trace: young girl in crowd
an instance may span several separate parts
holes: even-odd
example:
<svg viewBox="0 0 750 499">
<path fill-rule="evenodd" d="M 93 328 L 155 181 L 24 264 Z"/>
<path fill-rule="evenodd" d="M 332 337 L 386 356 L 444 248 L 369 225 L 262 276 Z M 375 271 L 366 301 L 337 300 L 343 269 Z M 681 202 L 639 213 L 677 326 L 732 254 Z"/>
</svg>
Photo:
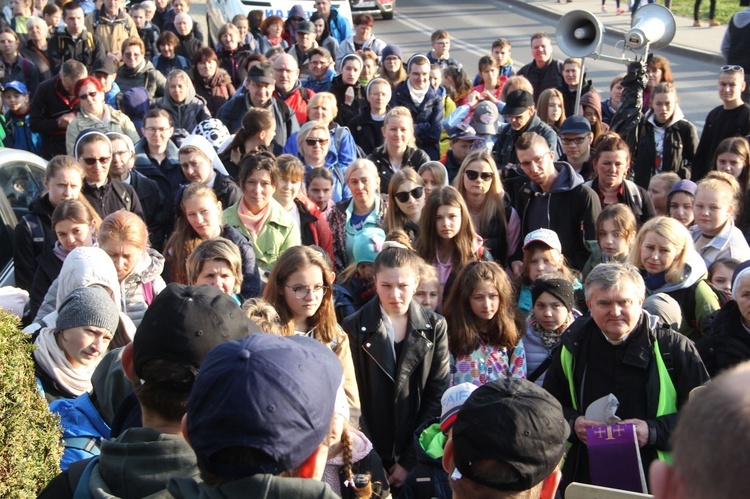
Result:
<svg viewBox="0 0 750 499">
<path fill-rule="evenodd" d="M 424 262 L 420 265 L 419 272 L 419 284 L 415 293 L 414 298 L 420 305 L 432 311 L 436 310 L 438 304 L 440 293 L 440 283 L 436 269 L 432 266 Z"/>
<path fill-rule="evenodd" d="M 661 83 L 674 83 L 673 73 L 668 59 L 660 55 L 654 55 L 650 60 L 647 67 L 647 72 L 648 80 L 646 88 L 643 93 L 643 107 L 647 109 L 650 105 L 651 96 L 654 88 Z"/>
<path fill-rule="evenodd" d="M 723 140 L 719 145 L 715 151 L 711 170 L 722 171 L 731 175 L 736 179 L 739 185 L 741 203 L 739 205 L 742 211 L 735 216 L 736 226 L 747 236 L 750 231 L 750 209 L 747 208 L 750 204 L 750 146 L 745 138 L 739 137 L 732 137 Z"/>
<path fill-rule="evenodd" d="M 353 359 L 362 402 L 363 426 L 367 427 L 374 447 L 382 459 L 390 486 L 399 488 L 405 480 L 408 472 L 416 463 L 413 432 L 427 421 L 440 416 L 442 395 L 448 387 L 449 375 L 449 361 L 446 320 L 421 306 L 412 299 L 418 284 L 420 259 L 410 248 L 408 238 L 403 231 L 397 231 L 376 258 L 374 270 L 377 294 L 359 311 L 345 319 L 343 326 L 350 338 Z"/>
<path fill-rule="evenodd" d="M 444 299 L 448 296 L 454 278 L 465 264 L 482 258 L 491 260 L 490 252 L 482 247 L 480 239 L 475 232 L 468 209 L 463 198 L 455 188 L 448 186 L 433 192 L 429 198 L 421 220 L 419 237 L 416 244 L 417 254 L 436 268 L 440 283 L 440 291 L 438 304 L 436 310 L 440 313 Z"/>
<path fill-rule="evenodd" d="M 276 121 L 271 111 L 261 108 L 250 108 L 243 117 L 241 127 L 234 136 L 231 142 L 219 156 L 222 161 L 228 173 L 233 179 L 237 179 L 239 175 L 239 165 L 242 158 L 247 154 L 256 154 L 261 151 L 270 151 L 274 140 L 276 128 Z"/>
<path fill-rule="evenodd" d="M 418 170 L 419 175 L 422 179 L 425 189 L 425 199 L 429 197 L 433 190 L 448 185 L 447 174 L 446 168 L 442 163 L 435 161 L 428 161 L 420 166 Z"/>
<path fill-rule="evenodd" d="M 515 253 L 520 242 L 520 219 L 503 188 L 494 159 L 486 150 L 481 149 L 472 152 L 465 158 L 454 181 L 469 210 L 475 230 L 483 238 L 483 243 L 490 251 L 495 261 L 504 266 L 507 264 L 508 257 Z"/>
<path fill-rule="evenodd" d="M 123 299 L 124 311 L 137 327 L 146 310 L 156 295 L 167 286 L 161 276 L 164 266 L 164 257 L 149 246 L 147 226 L 140 216 L 124 210 L 118 210 L 105 218 L 102 222 L 98 238 L 98 244 L 112 259 L 116 269 Z"/>
<path fill-rule="evenodd" d="M 681 305 L 683 318 L 679 332 L 695 341 L 701 337 L 702 332 L 701 321 L 712 313 L 720 308 L 718 298 L 705 280 L 707 270 L 705 262 L 694 249 L 693 242 L 687 229 L 674 219 L 666 217 L 655 217 L 644 224 L 637 236 L 633 250 L 630 256 L 630 262 L 638 268 L 643 276 L 648 294 L 666 293 Z"/>
<path fill-rule="evenodd" d="M 52 215 L 52 227 L 57 236 L 54 246 L 45 248 L 38 263 L 29 295 L 30 301 L 29 305 L 31 317 L 35 316 L 53 282 L 58 277 L 64 261 L 70 252 L 77 247 L 84 246 L 94 246 L 96 242 L 96 234 L 101 220 L 96 212 L 88 204 L 75 199 L 59 202 Z"/>
<path fill-rule="evenodd" d="M 693 225 L 694 219 L 693 207 L 697 185 L 693 182 L 689 180 L 681 180 L 672 186 L 667 197 L 668 216 L 677 220 L 684 226 L 688 228 Z"/>
<path fill-rule="evenodd" d="M 648 192 L 653 204 L 657 215 L 666 215 L 668 209 L 667 198 L 668 194 L 673 186 L 680 181 L 680 177 L 675 172 L 663 172 L 654 175 L 648 183 Z"/>
<path fill-rule="evenodd" d="M 174 231 L 166 243 L 164 252 L 171 282 L 186 284 L 189 282 L 186 263 L 190 255 L 201 241 L 222 237 L 231 241 L 239 248 L 242 259 L 242 270 L 243 278 L 240 294 L 246 299 L 258 296 L 260 292 L 260 278 L 252 245 L 248 239 L 236 229 L 222 222 L 221 205 L 212 188 L 198 183 L 188 185 L 182 192 L 180 202 L 180 214 L 177 218 Z"/>
<path fill-rule="evenodd" d="M 732 279 L 734 271 L 742 262 L 733 258 L 720 258 L 713 262 L 708 269 L 707 281 L 717 293 L 723 293 L 727 301 L 731 299 L 732 291 Z"/>
<path fill-rule="evenodd" d="M 193 285 L 208 285 L 216 287 L 224 293 L 230 295 L 241 306 L 242 300 L 239 294 L 242 282 L 242 261 L 239 249 L 236 245 L 227 239 L 220 237 L 202 241 L 188 257 L 187 264 L 188 284 Z"/>
<path fill-rule="evenodd" d="M 559 130 L 566 118 L 564 106 L 563 96 L 559 89 L 551 88 L 543 91 L 540 95 L 537 104 L 537 113 L 539 118 L 545 123 L 553 128 L 557 133 Z"/>
<path fill-rule="evenodd" d="M 582 277 L 584 281 L 592 269 L 600 263 L 618 262 L 622 263 L 626 261 L 631 250 L 637 231 L 636 220 L 631 209 L 621 203 L 616 203 L 604 208 L 597 219 L 596 224 L 597 243 L 591 250 L 591 255 L 582 271 Z"/>
<path fill-rule="evenodd" d="M 461 68 L 454 65 L 449 65 L 443 70 L 442 77 L 442 85 L 446 90 L 448 95 L 454 102 L 457 107 L 468 104 L 468 97 L 472 90 L 472 84 L 466 72 Z"/>
<path fill-rule="evenodd" d="M 526 378 L 525 354 L 521 334 L 523 330 L 523 320 L 518 314 L 513 301 L 512 287 L 505 271 L 495 262 L 473 262 L 463 267 L 447 300 L 444 313 L 448 324 L 450 357 L 451 387 L 466 381 L 479 386 L 504 377 Z"/>
<path fill-rule="evenodd" d="M 601 98 L 595 90 L 592 90 L 581 96 L 580 103 L 583 116 L 587 118 L 591 126 L 592 132 L 594 135 L 594 142 L 601 135 L 609 130 L 609 126 L 602 121 Z"/>
<path fill-rule="evenodd" d="M 541 278 L 535 280 L 531 289 L 533 308 L 527 318 L 526 333 L 524 337 L 524 348 L 526 357 L 527 379 L 542 387 L 545 373 L 551 363 L 552 352 L 558 344 L 561 336 L 580 314 L 575 309 L 575 297 L 572 283 L 559 273 L 544 274 Z"/>
<path fill-rule="evenodd" d="M 395 229 L 404 229 L 413 244 L 419 233 L 419 223 L 426 199 L 423 179 L 411 168 L 404 168 L 395 173 L 391 180 L 388 192 L 388 209 L 385 216 L 384 231 L 389 232 Z"/>
<path fill-rule="evenodd" d="M 633 152 L 633 161 L 634 181 L 644 188 L 648 186 L 649 180 L 654 174 L 671 171 L 678 174 L 681 179 L 688 177 L 698 143 L 698 134 L 695 126 L 686 119 L 678 103 L 676 89 L 672 83 L 663 82 L 653 87 L 648 110 L 638 124 L 638 137 Z"/>
<path fill-rule="evenodd" d="M 724 172 L 711 171 L 703 180 L 698 182 L 698 186 L 695 196 L 694 209 L 695 225 L 690 228 L 696 251 L 700 254 L 708 266 L 718 258 L 731 257 L 743 261 L 750 259 L 750 247 L 740 231 L 734 224 L 734 218 L 739 196 L 739 185 L 734 177 Z"/>
<path fill-rule="evenodd" d="M 348 337 L 337 323 L 334 307 L 333 295 L 333 272 L 321 253 L 309 247 L 295 246 L 285 251 L 269 276 L 263 297 L 279 313 L 282 335 L 287 336 L 298 334 L 312 337 L 329 346 L 341 361 L 344 372 L 344 389 L 355 422 L 359 419 L 360 400 Z"/>
<path fill-rule="evenodd" d="M 203 98 L 196 96 L 195 89 L 191 80 L 185 71 L 176 68 L 168 74 L 166 92 L 157 106 L 165 110 L 169 113 L 174 131 L 172 139 L 179 148 L 183 139 L 188 136 L 197 125 L 203 121 L 212 118 Z"/>
<path fill-rule="evenodd" d="M 523 316 L 527 316 L 533 305 L 531 294 L 531 284 L 543 274 L 554 272 L 559 272 L 568 280 L 574 284 L 574 288 L 579 294 L 582 290 L 582 285 L 574 275 L 572 270 L 566 265 L 559 238 L 554 231 L 542 228 L 531 232 L 524 238 L 522 269 L 521 273 L 514 282 L 515 294 L 518 298 L 518 307 Z M 585 306 L 578 308 L 585 310 Z"/>
<path fill-rule="evenodd" d="M 383 50 L 381 54 L 381 65 L 379 73 L 380 77 L 388 81 L 393 90 L 396 86 L 407 79 L 407 74 L 403 62 L 401 48 L 395 45 L 388 44 Z"/>
<path fill-rule="evenodd" d="M 369 227 L 364 229 L 355 237 L 353 249 L 354 263 L 342 272 L 339 282 L 351 295 L 354 308 L 358 310 L 375 295 L 374 271 L 374 262 L 386 239 L 385 232 L 377 227 Z"/>
<path fill-rule="evenodd" d="M 331 171 L 326 168 L 312 168 L 305 176 L 305 190 L 308 197 L 318 208 L 321 212 L 327 216 L 335 204 L 332 198 L 334 183 L 333 177 Z"/>
<path fill-rule="evenodd" d="M 373 448 L 373 444 L 364 434 L 349 423 L 350 412 L 343 389 L 339 388 L 335 404 L 333 417 L 327 442 L 329 448 L 327 461 L 323 476 L 322 481 L 329 484 L 335 493 L 343 499 L 382 497 L 390 497 L 388 483 L 381 459 Z"/>
<path fill-rule="evenodd" d="M 506 76 L 500 76 L 500 71 L 498 62 L 490 55 L 480 57 L 478 64 L 478 69 L 482 79 L 481 83 L 471 89 L 481 94 L 483 99 L 491 102 L 497 104 L 499 101 L 503 86 L 507 80 Z"/>
</svg>

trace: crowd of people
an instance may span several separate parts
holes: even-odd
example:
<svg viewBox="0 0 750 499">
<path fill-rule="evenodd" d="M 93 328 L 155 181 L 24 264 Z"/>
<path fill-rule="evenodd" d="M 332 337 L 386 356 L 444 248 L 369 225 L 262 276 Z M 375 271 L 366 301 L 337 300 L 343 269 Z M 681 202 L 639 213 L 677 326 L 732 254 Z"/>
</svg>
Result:
<svg viewBox="0 0 750 499">
<path fill-rule="evenodd" d="M 14 0 L 0 38 L 6 147 L 28 150 L 49 159 L 42 194 L 11 199 L 28 210 L 15 229 L 15 284 L 29 294 L 23 323 L 36 347 L 33 356 L 39 388 L 63 422 L 63 470 L 41 497 L 99 496 L 221 497 L 511 497 L 510 492 L 529 491 L 528 497 L 550 497 L 571 482 L 591 483 L 586 429 L 607 424 L 585 418 L 588 406 L 611 393 L 619 400 L 618 418 L 634 426 L 644 468 L 669 458 L 678 415 L 694 388 L 750 357 L 750 107 L 742 99 L 747 80 L 742 65 L 717 67 L 719 105 L 709 111 L 701 135 L 682 112 L 668 59 L 660 55 L 632 63 L 609 81 L 607 99 L 588 78 L 581 59 L 554 60 L 548 34 L 530 36 L 531 63 L 517 67 L 507 39 L 492 41 L 474 69 L 463 66 L 450 54 L 451 36 L 445 29 L 432 33 L 429 50 L 406 57 L 399 45 L 376 38 L 368 13 L 345 19 L 328 0 L 316 0 L 312 17 L 296 5 L 285 19 L 253 11 L 222 26 L 215 47 L 190 16 L 190 0 L 146 0 L 126 6 L 119 0 L 60 2 L 43 5 Z M 655 465 L 659 487 L 676 472 Z"/>
</svg>

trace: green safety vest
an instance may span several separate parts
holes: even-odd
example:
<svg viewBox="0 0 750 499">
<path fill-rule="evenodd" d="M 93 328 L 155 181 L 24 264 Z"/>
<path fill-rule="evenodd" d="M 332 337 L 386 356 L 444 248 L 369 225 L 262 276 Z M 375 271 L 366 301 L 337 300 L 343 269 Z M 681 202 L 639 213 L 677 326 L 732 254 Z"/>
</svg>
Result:
<svg viewBox="0 0 750 499">
<path fill-rule="evenodd" d="M 659 379 L 659 397 L 657 407 L 656 417 L 677 413 L 677 397 L 676 390 L 663 360 L 658 342 L 655 340 L 653 344 L 654 356 L 656 360 Z M 564 346 L 561 347 L 561 361 L 563 372 L 568 382 L 573 409 L 579 410 L 578 404 L 576 399 L 573 375 L 573 357 L 571 352 Z M 665 451 L 657 450 L 658 459 L 672 464 L 671 452 Z"/>
</svg>

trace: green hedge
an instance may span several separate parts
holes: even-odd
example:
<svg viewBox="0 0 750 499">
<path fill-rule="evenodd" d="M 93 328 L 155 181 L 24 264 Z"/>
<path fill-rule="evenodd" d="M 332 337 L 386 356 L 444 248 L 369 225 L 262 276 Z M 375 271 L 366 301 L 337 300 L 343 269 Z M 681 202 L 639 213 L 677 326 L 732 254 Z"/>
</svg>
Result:
<svg viewBox="0 0 750 499">
<path fill-rule="evenodd" d="M 739 5 L 739 0 L 716 0 L 716 18 L 722 25 L 726 25 L 734 13 L 742 9 Z M 695 0 L 673 0 L 671 8 L 672 12 L 677 16 L 683 16 L 692 19 Z M 709 10 L 710 0 L 702 0 L 700 7 L 700 19 L 706 27 L 709 16 Z M 720 47 L 713 47 L 718 51 Z"/>
<path fill-rule="evenodd" d="M 63 450 L 60 444 L 59 418 L 50 412 L 45 399 L 39 392 L 35 381 L 32 357 L 33 346 L 28 340 L 28 335 L 20 331 L 18 319 L 0 308 L 0 497 L 16 498 L 35 497 L 47 483 L 59 473 L 59 463 Z"/>
</svg>

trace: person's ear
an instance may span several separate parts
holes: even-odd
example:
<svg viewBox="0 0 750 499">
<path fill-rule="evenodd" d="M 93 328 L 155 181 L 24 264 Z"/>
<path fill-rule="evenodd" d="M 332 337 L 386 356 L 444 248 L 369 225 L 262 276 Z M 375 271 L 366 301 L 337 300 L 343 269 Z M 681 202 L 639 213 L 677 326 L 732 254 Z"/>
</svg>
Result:
<svg viewBox="0 0 750 499">
<path fill-rule="evenodd" d="M 662 461 L 657 460 L 652 463 L 649 473 L 651 492 L 656 499 L 676 499 L 684 497 L 683 486 L 676 470 L 670 465 Z"/>
<path fill-rule="evenodd" d="M 123 350 L 121 358 L 121 362 L 124 373 L 128 379 L 132 382 L 134 377 L 133 364 L 133 343 L 132 341 L 123 348 Z"/>
<path fill-rule="evenodd" d="M 450 476 L 455 468 L 454 459 L 454 448 L 453 444 L 452 437 L 449 437 L 445 444 L 443 456 L 442 461 L 442 465 L 445 472 Z"/>
<path fill-rule="evenodd" d="M 385 128 L 383 125 L 381 128 L 381 134 L 384 135 L 385 135 L 386 131 L 385 132 Z"/>
<path fill-rule="evenodd" d="M 561 480 L 562 475 L 560 470 L 558 468 L 543 480 L 542 484 L 542 488 L 540 494 L 540 499 L 554 499 Z"/>
</svg>

